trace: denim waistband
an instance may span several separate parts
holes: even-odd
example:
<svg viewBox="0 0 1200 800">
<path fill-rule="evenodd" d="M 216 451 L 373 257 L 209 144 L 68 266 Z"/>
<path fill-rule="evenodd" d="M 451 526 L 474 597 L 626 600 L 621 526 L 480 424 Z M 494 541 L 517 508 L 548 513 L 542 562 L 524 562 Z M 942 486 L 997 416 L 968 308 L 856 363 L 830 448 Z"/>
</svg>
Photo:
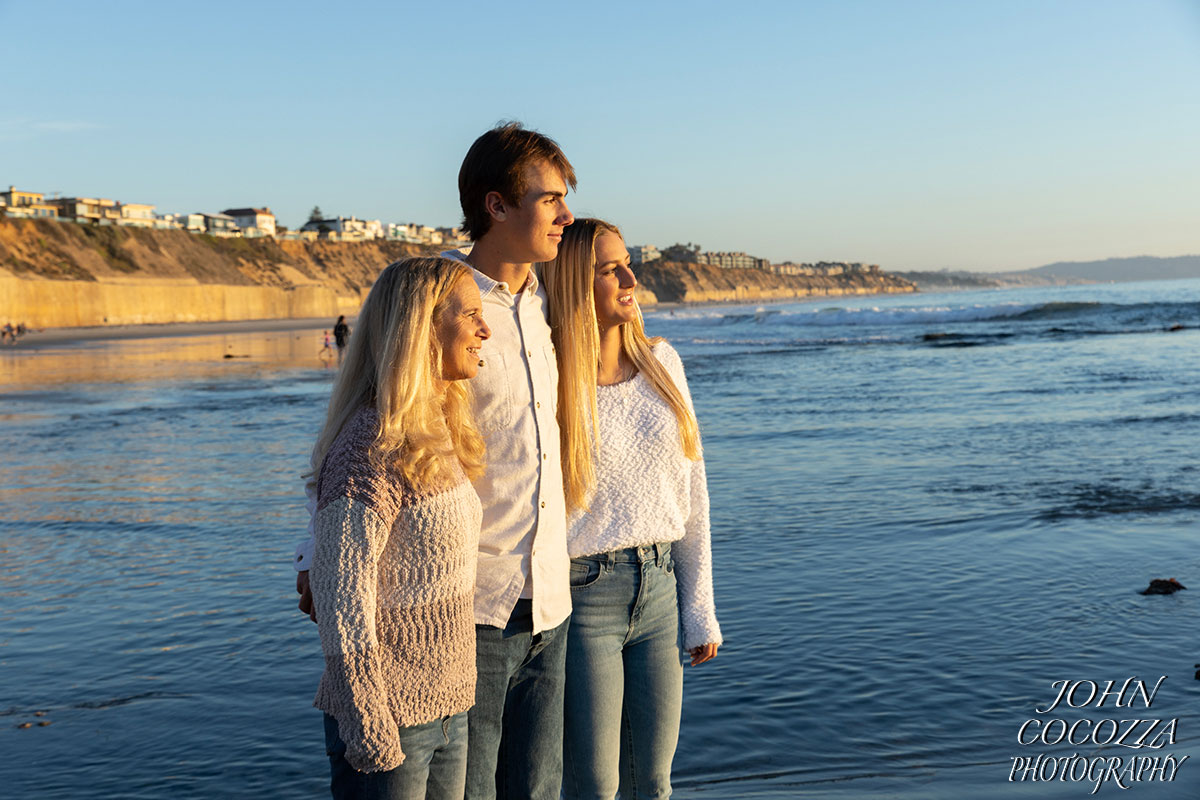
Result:
<svg viewBox="0 0 1200 800">
<path fill-rule="evenodd" d="M 641 563 L 652 561 L 662 567 L 670 552 L 671 542 L 662 542 L 653 544 L 627 548 L 609 552 L 580 557 L 575 560 L 589 560 L 611 565 L 617 563 Z"/>
</svg>

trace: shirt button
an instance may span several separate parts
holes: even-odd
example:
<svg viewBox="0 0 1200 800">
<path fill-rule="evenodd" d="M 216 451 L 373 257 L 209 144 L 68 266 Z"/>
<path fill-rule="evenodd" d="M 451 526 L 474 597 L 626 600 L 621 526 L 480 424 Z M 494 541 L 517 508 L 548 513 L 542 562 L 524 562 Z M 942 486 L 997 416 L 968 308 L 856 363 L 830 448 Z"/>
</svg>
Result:
<svg viewBox="0 0 1200 800">
<path fill-rule="evenodd" d="M 543 456 L 543 460 L 547 460 L 548 459 L 548 455 L 544 453 Z"/>
<path fill-rule="evenodd" d="M 527 357 L 532 357 L 532 352 L 531 350 L 527 350 Z"/>
<path fill-rule="evenodd" d="M 540 507 L 544 509 L 545 507 L 545 502 L 543 501 L 540 503 Z"/>
<path fill-rule="evenodd" d="M 540 402 L 535 402 L 535 407 L 539 409 L 540 409 Z"/>
</svg>

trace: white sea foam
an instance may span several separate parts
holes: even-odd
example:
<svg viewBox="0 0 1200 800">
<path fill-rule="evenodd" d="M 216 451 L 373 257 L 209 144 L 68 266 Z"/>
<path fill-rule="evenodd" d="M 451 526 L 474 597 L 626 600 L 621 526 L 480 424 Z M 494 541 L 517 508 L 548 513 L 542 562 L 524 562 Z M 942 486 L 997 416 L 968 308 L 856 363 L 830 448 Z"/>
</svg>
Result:
<svg viewBox="0 0 1200 800">
<path fill-rule="evenodd" d="M 682 319 L 712 324 L 747 324 L 799 326 L 867 326 L 919 324 L 925 325 L 970 322 L 1014 317 L 1033 309 L 1034 305 L 1018 303 L 988 304 L 990 305 L 883 307 L 830 307 L 800 310 L 793 308 L 718 309 L 712 308 L 678 311 L 670 315 L 659 313 L 652 315 L 659 321 Z"/>
</svg>

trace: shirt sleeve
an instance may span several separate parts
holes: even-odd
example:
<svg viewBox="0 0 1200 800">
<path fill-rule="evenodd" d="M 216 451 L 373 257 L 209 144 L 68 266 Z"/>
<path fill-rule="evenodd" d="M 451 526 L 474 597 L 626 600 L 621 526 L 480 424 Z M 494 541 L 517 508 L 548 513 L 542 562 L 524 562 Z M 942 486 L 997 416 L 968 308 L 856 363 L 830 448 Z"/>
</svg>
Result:
<svg viewBox="0 0 1200 800">
<path fill-rule="evenodd" d="M 315 545 L 315 521 L 317 498 L 315 483 L 310 483 L 306 488 L 306 508 L 309 514 L 308 530 L 309 538 L 295 547 L 293 565 L 297 572 L 310 570 L 313 558 Z"/>
<path fill-rule="evenodd" d="M 306 510 L 310 513 L 307 528 L 309 538 L 297 545 L 294 552 L 293 565 L 297 572 L 310 571 L 314 549 L 315 519 L 318 499 L 317 482 L 318 466 L 315 462 L 317 453 L 315 445 L 310 458 L 310 471 L 305 477 Z"/>
</svg>

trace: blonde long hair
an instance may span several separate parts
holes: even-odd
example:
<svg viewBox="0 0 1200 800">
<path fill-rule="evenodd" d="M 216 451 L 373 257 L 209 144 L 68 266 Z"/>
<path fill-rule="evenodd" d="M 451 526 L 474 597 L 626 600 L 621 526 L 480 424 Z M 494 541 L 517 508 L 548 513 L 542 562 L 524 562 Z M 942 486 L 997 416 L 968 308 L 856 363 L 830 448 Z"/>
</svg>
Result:
<svg viewBox="0 0 1200 800">
<path fill-rule="evenodd" d="M 313 464 L 319 466 L 345 424 L 364 405 L 378 412 L 378 428 L 370 456 L 382 466 L 395 465 L 416 489 L 430 489 L 454 483 L 454 460 L 472 480 L 483 473 L 484 443 L 473 423 L 467 381 L 442 381 L 441 351 L 433 326 L 459 280 L 472 280 L 469 268 L 460 262 L 438 258 L 412 258 L 390 264 L 380 273 L 363 305 L 340 372 L 333 388 L 325 424 L 318 438 Z"/>
<path fill-rule="evenodd" d="M 587 510 L 596 483 L 595 450 L 599 445 L 597 398 L 597 378 L 600 344 L 594 297 L 595 242 L 603 234 L 622 235 L 616 226 L 598 219 L 578 219 L 564 231 L 557 258 L 539 267 L 547 291 L 551 330 L 559 367 L 558 409 L 565 493 L 569 509 Z M 697 422 L 681 391 L 650 349 L 662 338 L 648 339 L 639 307 L 634 320 L 620 325 L 622 349 L 671 410 L 677 421 L 682 450 L 688 459 L 699 460 L 701 452 Z"/>
</svg>

